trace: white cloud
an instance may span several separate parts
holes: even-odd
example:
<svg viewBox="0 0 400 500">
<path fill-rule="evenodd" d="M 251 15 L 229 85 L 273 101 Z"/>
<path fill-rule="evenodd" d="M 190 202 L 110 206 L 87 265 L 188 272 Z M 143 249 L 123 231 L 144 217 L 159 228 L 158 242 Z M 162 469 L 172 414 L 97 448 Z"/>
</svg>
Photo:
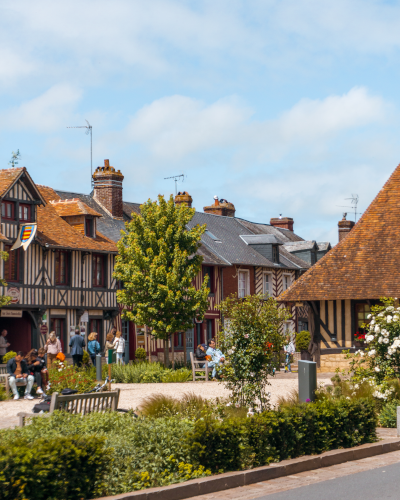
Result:
<svg viewBox="0 0 400 500">
<path fill-rule="evenodd" d="M 151 154 L 158 158 L 179 161 L 191 154 L 216 148 L 233 148 L 233 154 L 240 155 L 240 148 L 244 149 L 247 160 L 267 156 L 276 159 L 283 156 L 299 145 L 325 143 L 336 135 L 346 130 L 353 129 L 383 120 L 389 106 L 381 97 L 370 95 L 365 88 L 353 88 L 346 94 L 318 100 L 304 99 L 277 118 L 264 121 L 250 121 L 252 111 L 235 99 L 224 99 L 208 105 L 198 100 L 178 95 L 162 98 L 140 109 L 131 119 L 126 130 L 129 139 L 146 146 Z"/>
<path fill-rule="evenodd" d="M 52 87 L 39 96 L 21 103 L 19 106 L 2 112 L 0 115 L 2 127 L 10 130 L 28 130 L 32 132 L 50 132 L 59 127 L 64 127 L 68 125 L 68 120 L 74 116 L 75 108 L 82 96 L 81 90 L 68 84 L 60 84 Z"/>
</svg>

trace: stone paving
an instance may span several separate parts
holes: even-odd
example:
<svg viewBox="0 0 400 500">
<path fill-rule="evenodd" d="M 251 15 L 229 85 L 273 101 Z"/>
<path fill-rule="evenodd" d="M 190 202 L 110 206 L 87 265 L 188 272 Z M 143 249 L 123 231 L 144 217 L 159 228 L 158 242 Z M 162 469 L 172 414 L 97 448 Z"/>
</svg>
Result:
<svg viewBox="0 0 400 500">
<path fill-rule="evenodd" d="M 253 500 L 271 494 L 290 490 L 311 484 L 325 481 L 389 465 L 400 462 L 400 451 L 397 451 L 389 453 L 371 457 L 323 468 L 274 479 L 245 486 L 210 494 L 191 497 L 191 500 Z M 389 439 L 396 436 L 396 429 L 378 429 L 378 435 L 382 438 Z M 292 498 L 297 498 L 294 494 Z"/>
<path fill-rule="evenodd" d="M 135 409 L 139 407 L 142 401 L 151 395 L 159 393 L 175 397 L 179 397 L 188 392 L 195 392 L 206 399 L 225 398 L 229 397 L 230 392 L 226 389 L 222 383 L 214 382 L 208 382 L 167 383 L 131 384 L 112 384 L 112 389 L 121 388 L 119 408 Z M 3 428 L 13 427 L 18 424 L 17 412 L 30 412 L 38 400 L 36 399 L 30 401 L 22 399 L 17 401 L 11 400 L 0 402 L 0 429 Z M 271 403 L 275 405 L 276 397 L 287 394 L 298 387 L 297 373 L 288 373 L 278 372 L 275 377 L 271 379 L 270 391 L 271 393 Z M 330 383 L 330 378 L 334 375 L 328 373 L 318 374 L 318 382 Z"/>
</svg>

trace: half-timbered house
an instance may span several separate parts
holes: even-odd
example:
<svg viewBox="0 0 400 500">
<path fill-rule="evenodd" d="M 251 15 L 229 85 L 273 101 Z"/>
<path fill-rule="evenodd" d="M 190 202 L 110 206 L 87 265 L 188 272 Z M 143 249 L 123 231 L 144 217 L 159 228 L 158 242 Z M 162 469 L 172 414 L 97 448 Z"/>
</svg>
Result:
<svg viewBox="0 0 400 500">
<path fill-rule="evenodd" d="M 50 331 L 55 331 L 63 346 L 64 352 L 68 353 L 70 333 L 77 325 L 86 333 L 93 330 L 99 332 L 100 341 L 109 328 L 118 312 L 116 301 L 116 284 L 112 276 L 116 251 L 116 244 L 98 231 L 96 222 L 100 215 L 79 200 L 62 200 L 54 190 L 48 187 L 36 185 L 25 168 L 13 168 L 0 171 L 1 227 L 1 249 L 9 253 L 9 259 L 2 264 L 0 272 L 9 286 L 0 288 L 0 293 L 11 296 L 13 302 L 1 310 L 0 329 L 8 329 L 10 349 L 26 351 L 44 344 Z M 28 224 L 37 224 L 37 231 L 34 239 L 25 251 L 21 247 L 15 250 L 11 249 L 21 229 Z"/>
<path fill-rule="evenodd" d="M 382 297 L 400 298 L 400 269 L 398 264 L 400 257 L 400 234 L 398 230 L 400 215 L 400 167 L 399 165 L 356 224 L 345 217 L 339 223 L 339 243 L 324 257 L 303 275 L 286 291 L 278 299 L 288 304 L 300 301 L 309 305 L 312 332 L 316 348 L 315 358 L 321 371 L 331 372 L 338 368 L 346 368 L 348 364 L 342 351 L 362 348 L 363 325 L 369 322 L 368 317 L 372 305 L 377 304 Z"/>
</svg>

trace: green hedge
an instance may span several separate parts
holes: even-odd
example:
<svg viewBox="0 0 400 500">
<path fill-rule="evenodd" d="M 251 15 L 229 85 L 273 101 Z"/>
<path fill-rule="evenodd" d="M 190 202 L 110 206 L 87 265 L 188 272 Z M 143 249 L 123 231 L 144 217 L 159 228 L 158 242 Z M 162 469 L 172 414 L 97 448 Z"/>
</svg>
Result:
<svg viewBox="0 0 400 500">
<path fill-rule="evenodd" d="M 84 416 L 56 412 L 49 418 L 36 418 L 27 427 L 0 431 L 0 498 L 40 500 L 92 498 L 127 492 L 148 487 L 165 485 L 224 471 L 249 469 L 285 459 L 376 441 L 376 416 L 373 403 L 366 399 L 350 400 L 340 399 L 298 405 L 249 417 L 233 417 L 221 419 L 206 412 L 196 421 L 182 417 L 133 419 L 132 415 L 119 413 L 91 414 Z"/>
<path fill-rule="evenodd" d="M 213 472 L 244 469 L 264 465 L 268 463 L 305 455 L 318 454 L 331 449 L 346 448 L 369 442 L 376 442 L 376 430 L 377 421 L 373 403 L 368 400 L 343 400 L 336 401 L 323 401 L 312 404 L 304 404 L 286 408 L 281 411 L 271 411 L 245 419 L 229 419 L 222 421 L 211 419 L 200 420 L 196 422 L 193 430 L 188 437 L 190 444 L 192 463 L 199 463 Z"/>
<path fill-rule="evenodd" d="M 75 500 L 92 498 L 104 489 L 104 476 L 107 469 L 112 466 L 112 450 L 104 448 L 104 439 L 93 436 L 89 438 L 74 436 L 48 439 L 37 439 L 33 444 L 26 438 L 20 438 L 11 443 L 0 444 L 0 498 L 4 500 Z"/>
</svg>

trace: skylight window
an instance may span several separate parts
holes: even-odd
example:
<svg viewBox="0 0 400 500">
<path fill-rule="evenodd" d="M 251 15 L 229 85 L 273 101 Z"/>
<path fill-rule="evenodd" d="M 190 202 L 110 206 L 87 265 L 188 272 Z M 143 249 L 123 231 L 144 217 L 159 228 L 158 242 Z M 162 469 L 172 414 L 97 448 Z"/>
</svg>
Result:
<svg viewBox="0 0 400 500">
<path fill-rule="evenodd" d="M 208 230 L 206 230 L 205 233 L 207 235 L 212 239 L 217 242 L 221 242 L 222 241 L 218 238 L 212 233 Z"/>
</svg>

